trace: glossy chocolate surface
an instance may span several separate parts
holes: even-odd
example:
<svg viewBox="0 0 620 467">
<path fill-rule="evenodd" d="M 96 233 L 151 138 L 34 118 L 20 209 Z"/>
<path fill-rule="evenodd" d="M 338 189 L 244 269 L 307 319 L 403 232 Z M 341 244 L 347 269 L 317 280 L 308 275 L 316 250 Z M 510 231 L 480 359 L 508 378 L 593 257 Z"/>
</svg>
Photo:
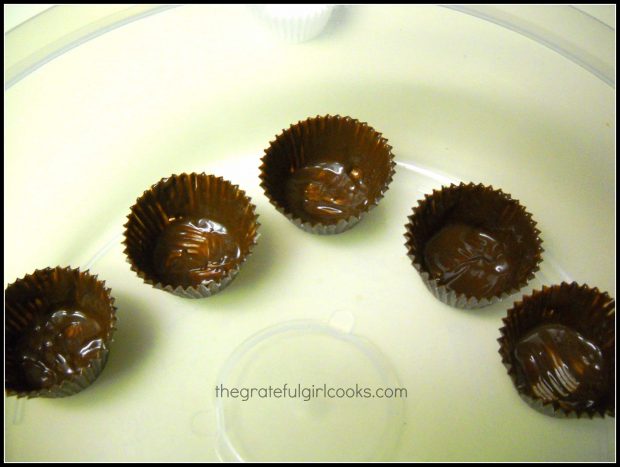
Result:
<svg viewBox="0 0 620 467">
<path fill-rule="evenodd" d="M 560 324 L 546 324 L 536 328 L 519 340 L 514 349 L 514 355 L 519 365 L 519 369 L 532 393 L 545 402 L 557 401 L 561 407 L 569 409 L 585 409 L 596 405 L 607 386 L 607 371 L 601 348 L 571 328 Z"/>
<path fill-rule="evenodd" d="M 239 262 L 241 255 L 239 244 L 224 225 L 204 217 L 191 217 L 193 218 L 173 219 L 165 228 L 157 240 L 153 253 L 153 267 L 158 279 L 170 285 L 194 286 L 218 279 L 224 275 Z"/>
<path fill-rule="evenodd" d="M 331 222 L 347 218 L 360 212 L 368 203 L 368 189 L 363 180 L 361 169 L 355 167 L 348 169 L 342 164 L 338 162 L 321 162 L 298 169 L 287 182 L 287 191 L 288 203 L 291 210 L 304 219 L 318 220 L 324 222 Z"/>
<path fill-rule="evenodd" d="M 72 376 L 88 365 L 91 360 L 100 356 L 100 352 L 105 348 L 103 326 L 94 318 L 79 310 L 60 309 L 50 314 L 38 317 L 30 328 L 24 332 L 17 350 L 17 354 L 21 367 L 24 380 L 27 385 L 34 389 L 48 388 Z"/>
<path fill-rule="evenodd" d="M 437 279 L 439 283 L 457 292 L 477 297 L 487 297 L 500 294 L 505 288 L 513 273 L 513 268 L 507 246 L 493 233 L 461 223 L 447 225 L 438 231 L 427 243 L 424 250 L 425 263 L 432 278 Z"/>
</svg>

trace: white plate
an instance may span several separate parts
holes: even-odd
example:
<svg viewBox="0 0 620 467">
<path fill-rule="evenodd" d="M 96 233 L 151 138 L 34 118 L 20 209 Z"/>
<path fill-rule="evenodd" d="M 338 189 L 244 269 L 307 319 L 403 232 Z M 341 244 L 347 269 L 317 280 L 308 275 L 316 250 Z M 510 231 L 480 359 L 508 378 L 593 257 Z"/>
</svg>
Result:
<svg viewBox="0 0 620 467">
<path fill-rule="evenodd" d="M 534 40 L 481 19 L 442 7 L 364 6 L 336 10 L 334 19 L 319 38 L 303 44 L 276 43 L 243 6 L 187 6 L 167 10 L 114 30 L 70 50 L 18 81 L 5 94 L 5 285 L 35 269 L 56 264 L 89 267 L 109 284 L 118 303 L 119 324 L 107 367 L 92 388 L 63 400 L 5 401 L 7 460 L 217 460 L 214 386 L 220 369 L 237 346 L 259 330 L 296 318 L 327 322 L 334 312 L 345 310 L 354 317 L 356 334 L 372 341 L 391 363 L 407 391 L 405 428 L 393 458 L 402 460 L 614 460 L 615 420 L 557 420 L 537 413 L 520 400 L 501 362 L 496 341 L 502 317 L 513 300 L 473 312 L 444 307 L 429 294 L 406 256 L 403 234 L 407 214 L 422 195 L 450 180 L 478 181 L 499 187 L 521 201 L 539 223 L 546 251 L 541 272 L 527 289 L 571 279 L 614 293 L 615 89 L 594 74 Z M 146 286 L 128 269 L 120 243 L 125 214 L 142 191 L 161 178 L 181 171 L 207 171 L 237 182 L 256 202 L 262 226 L 258 247 L 235 281 L 221 294 L 199 301 L 184 300 Z M 295 228 L 268 203 L 258 183 L 259 158 L 271 139 L 287 125 L 309 116 L 326 113 L 348 115 L 366 121 L 389 139 L 399 164 L 394 180 L 380 206 L 351 231 L 334 237 L 315 237 Z"/>
</svg>

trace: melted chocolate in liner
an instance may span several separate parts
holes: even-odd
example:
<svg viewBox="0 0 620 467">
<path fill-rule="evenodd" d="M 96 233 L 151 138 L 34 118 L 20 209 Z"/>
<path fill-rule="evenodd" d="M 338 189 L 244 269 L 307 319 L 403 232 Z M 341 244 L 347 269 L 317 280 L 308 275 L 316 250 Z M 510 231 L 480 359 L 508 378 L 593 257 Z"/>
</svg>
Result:
<svg viewBox="0 0 620 467">
<path fill-rule="evenodd" d="M 291 210 L 303 218 L 309 218 L 328 222 L 347 218 L 358 213 L 360 209 L 368 204 L 368 189 L 362 179 L 361 169 L 355 168 L 347 171 L 343 164 L 336 162 L 321 162 L 301 168 L 292 175 L 287 184 L 287 194 Z"/>
<path fill-rule="evenodd" d="M 533 394 L 545 402 L 557 401 L 562 407 L 569 409 L 584 409 L 594 406 L 604 393 L 607 385 L 607 373 L 602 352 L 600 348 L 577 332 L 568 327 L 558 324 L 546 324 L 536 328 L 520 340 L 515 347 L 514 353 L 523 375 Z"/>
<path fill-rule="evenodd" d="M 218 279 L 224 275 L 237 264 L 241 256 L 241 250 L 236 240 L 223 225 L 203 217 L 196 218 L 173 219 L 160 235 L 156 243 L 153 255 L 153 266 L 158 278 L 166 284 L 188 286 L 192 286 Z"/>
<path fill-rule="evenodd" d="M 63 310 L 56 311 L 49 315 L 39 317 L 31 328 L 25 332 L 18 347 L 18 353 L 25 381 L 31 387 L 37 389 L 50 387 L 70 377 L 89 364 L 90 360 L 99 356 L 101 350 L 105 348 L 103 332 L 103 328 L 98 321 L 79 310 Z"/>
<path fill-rule="evenodd" d="M 477 297 L 488 297 L 500 294 L 505 290 L 506 285 L 513 273 L 506 246 L 492 234 L 483 230 L 463 224 L 451 224 L 444 227 L 429 240 L 425 247 L 424 253 L 425 263 L 432 278 L 437 279 L 442 284 L 457 292 Z"/>
</svg>

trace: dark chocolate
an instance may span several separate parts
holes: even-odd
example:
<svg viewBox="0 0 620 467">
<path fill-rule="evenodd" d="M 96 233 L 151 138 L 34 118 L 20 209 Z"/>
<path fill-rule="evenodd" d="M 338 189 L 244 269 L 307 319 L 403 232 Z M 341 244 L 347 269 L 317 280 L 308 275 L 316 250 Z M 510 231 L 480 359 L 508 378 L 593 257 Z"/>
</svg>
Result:
<svg viewBox="0 0 620 467">
<path fill-rule="evenodd" d="M 534 329 L 518 341 L 513 352 L 519 366 L 518 370 L 522 375 L 532 394 L 545 402 L 557 401 L 561 407 L 568 409 L 585 409 L 595 406 L 605 392 L 608 384 L 607 377 L 608 373 L 602 351 L 597 345 L 569 327 L 559 324 L 545 324 Z"/>
<path fill-rule="evenodd" d="M 348 117 L 326 115 L 300 121 L 286 129 L 271 142 L 261 161 L 260 172 L 261 184 L 269 201 L 292 222 L 303 230 L 317 234 L 338 234 L 353 227 L 372 207 L 377 205 L 390 184 L 394 171 L 393 155 L 387 141 L 382 135 L 366 124 Z"/>
<path fill-rule="evenodd" d="M 348 169 L 342 164 L 338 162 L 321 162 L 301 168 L 295 171 L 287 183 L 287 190 L 288 204 L 294 213 L 310 215 L 314 219 L 324 221 L 330 221 L 348 218 L 357 213 L 368 204 L 368 189 L 362 179 L 361 169 L 354 167 Z"/>
<path fill-rule="evenodd" d="M 133 269 L 147 284 L 185 298 L 203 298 L 215 294 L 230 284 L 251 252 L 258 237 L 258 224 L 254 205 L 239 187 L 220 177 L 203 173 L 184 173 L 162 179 L 143 194 L 131 208 L 131 212 L 125 225 L 125 252 Z"/>
<path fill-rule="evenodd" d="M 25 331 L 17 350 L 18 358 L 21 363 L 22 375 L 26 384 L 33 389 L 48 388 L 78 373 L 81 368 L 85 368 L 93 358 L 98 358 L 105 347 L 103 326 L 95 319 L 82 311 L 61 309 L 47 315 L 38 316 L 29 329 Z"/>
<path fill-rule="evenodd" d="M 501 294 L 512 274 L 512 265 L 507 250 L 508 246 L 503 242 L 492 232 L 459 223 L 447 225 L 439 230 L 427 243 L 424 250 L 425 263 L 433 279 L 437 279 L 440 284 L 448 287 L 456 292 L 478 297 L 491 296 Z"/>
<path fill-rule="evenodd" d="M 173 219 L 164 229 L 157 240 L 153 253 L 153 267 L 159 279 L 167 283 L 185 286 L 193 286 L 221 278 L 238 263 L 241 257 L 241 250 L 236 240 L 224 225 L 204 217 L 190 217 L 192 218 Z"/>
<path fill-rule="evenodd" d="M 484 307 L 503 299 L 524 286 L 539 268 L 542 251 L 540 233 L 531 216 L 519 202 L 503 191 L 481 184 L 462 184 L 445 186 L 420 200 L 410 216 L 405 235 L 408 255 L 429 289 L 438 299 L 452 306 L 467 309 Z"/>
<path fill-rule="evenodd" d="M 114 301 L 104 283 L 88 273 L 76 269 L 56 267 L 38 270 L 9 285 L 5 291 L 5 387 L 8 395 L 35 397 L 63 397 L 71 395 L 84 389 L 96 379 L 106 364 L 112 335 L 116 323 Z"/>
</svg>

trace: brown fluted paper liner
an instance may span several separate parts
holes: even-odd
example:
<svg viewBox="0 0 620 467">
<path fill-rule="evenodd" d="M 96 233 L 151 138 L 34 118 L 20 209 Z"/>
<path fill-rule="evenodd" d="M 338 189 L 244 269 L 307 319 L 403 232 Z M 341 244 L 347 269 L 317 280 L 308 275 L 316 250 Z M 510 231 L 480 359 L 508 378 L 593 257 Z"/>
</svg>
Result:
<svg viewBox="0 0 620 467">
<path fill-rule="evenodd" d="M 319 234 L 337 234 L 352 228 L 371 209 L 376 206 L 387 190 L 393 176 L 395 164 L 391 147 L 382 135 L 366 124 L 349 117 L 327 115 L 310 118 L 292 125 L 275 138 L 265 152 L 260 169 L 261 186 L 272 205 L 298 227 L 308 232 Z M 336 176 L 321 186 L 329 190 L 345 190 L 342 185 L 358 191 L 347 200 L 338 199 L 329 194 L 332 204 L 339 212 L 334 215 L 323 215 L 304 207 L 304 202 L 291 195 L 291 184 L 299 174 L 318 165 L 337 164 L 349 178 L 343 184 Z M 301 190 L 319 192 L 321 188 L 315 173 L 315 179 L 310 178 L 305 182 L 300 182 Z"/>
<path fill-rule="evenodd" d="M 223 178 L 205 174 L 186 173 L 166 178 L 155 184 L 140 197 L 132 208 L 125 226 L 125 253 L 133 271 L 146 283 L 154 287 L 185 298 L 201 298 L 210 296 L 224 289 L 236 276 L 257 242 L 259 225 L 255 208 L 243 191 Z"/>
<path fill-rule="evenodd" d="M 480 308 L 497 302 L 517 292 L 533 278 L 542 260 L 542 241 L 539 236 L 540 232 L 530 213 L 508 194 L 489 186 L 462 183 L 458 185 L 450 185 L 425 196 L 413 210 L 413 214 L 409 216 L 405 234 L 407 253 L 426 286 L 439 300 L 451 306 L 467 309 Z M 440 230 L 451 223 L 460 223 L 497 232 L 510 247 L 513 269 L 502 290 L 489 296 L 478 296 L 457 291 L 444 284 L 437 278 L 432 276 L 425 262 L 425 248 L 430 239 Z"/>
<path fill-rule="evenodd" d="M 587 285 L 579 285 L 574 282 L 570 284 L 564 282 L 559 285 L 543 286 L 542 290 L 537 290 L 514 303 L 503 320 L 504 326 L 500 329 L 501 337 L 497 340 L 500 344 L 499 352 L 511 378 L 520 396 L 531 406 L 545 414 L 560 417 L 577 417 L 614 416 L 615 412 L 615 301 L 605 292 L 601 292 L 596 288 L 591 288 Z M 515 354 L 515 347 L 521 338 L 537 327 L 547 324 L 563 325 L 577 332 L 600 348 L 608 375 L 605 388 L 594 405 L 589 407 L 575 407 L 565 404 L 558 400 L 545 401 L 535 393 L 527 383 Z"/>
<path fill-rule="evenodd" d="M 5 386 L 7 395 L 22 397 L 44 397 L 53 398 L 70 396 L 86 388 L 99 376 L 107 361 L 112 335 L 115 330 L 116 320 L 114 301 L 104 283 L 91 274 L 76 269 L 56 267 L 38 270 L 9 285 L 5 291 L 6 310 L 5 315 L 5 366 L 6 375 Z M 52 385 L 45 387 L 37 387 L 25 374 L 23 359 L 23 348 L 31 344 L 25 338 L 35 327 L 59 310 L 76 310 L 97 322 L 99 327 L 98 336 L 102 345 L 88 358 L 88 363 L 70 376 L 65 375 L 57 379 Z M 56 336 L 53 344 L 62 347 L 63 343 L 57 339 L 70 339 L 82 330 L 77 326 L 70 333 L 65 328 L 61 336 Z"/>
</svg>

